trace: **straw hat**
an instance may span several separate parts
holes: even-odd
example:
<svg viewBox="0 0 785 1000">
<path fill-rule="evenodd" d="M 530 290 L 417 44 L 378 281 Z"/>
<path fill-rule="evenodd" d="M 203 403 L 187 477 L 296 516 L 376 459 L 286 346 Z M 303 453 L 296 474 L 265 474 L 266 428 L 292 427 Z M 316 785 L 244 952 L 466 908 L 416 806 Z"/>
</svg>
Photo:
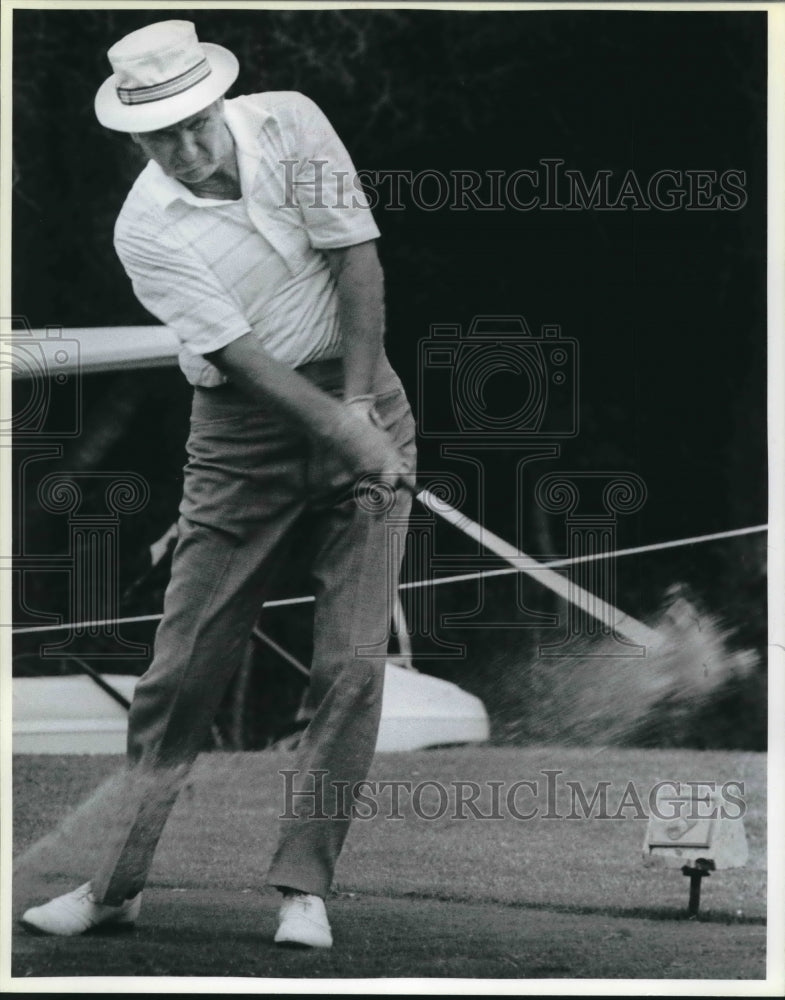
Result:
<svg viewBox="0 0 785 1000">
<path fill-rule="evenodd" d="M 239 67 L 236 57 L 227 49 L 215 44 L 199 42 L 193 22 L 170 20 L 149 25 L 127 35 L 110 48 L 107 55 L 115 73 L 100 86 L 95 99 L 95 112 L 100 123 L 110 129 L 125 132 L 146 132 L 163 128 L 189 117 L 213 103 L 227 91 L 238 75 Z"/>
</svg>

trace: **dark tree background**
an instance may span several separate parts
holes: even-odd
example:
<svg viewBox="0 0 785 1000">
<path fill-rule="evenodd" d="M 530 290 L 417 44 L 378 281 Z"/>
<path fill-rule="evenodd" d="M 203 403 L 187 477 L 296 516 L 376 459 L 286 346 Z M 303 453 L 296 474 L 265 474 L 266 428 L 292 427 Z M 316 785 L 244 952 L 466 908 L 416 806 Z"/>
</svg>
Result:
<svg viewBox="0 0 785 1000">
<path fill-rule="evenodd" d="M 536 475 L 552 470 L 633 471 L 644 480 L 649 497 L 641 511 L 619 522 L 619 544 L 638 545 L 766 522 L 766 19 L 758 12 L 306 10 L 294 11 L 15 10 L 13 308 L 35 327 L 143 324 L 153 321 L 135 300 L 111 246 L 113 221 L 141 164 L 127 140 L 98 126 L 92 108 L 94 93 L 109 71 L 105 50 L 125 32 L 172 15 L 195 21 L 200 38 L 229 46 L 240 58 L 241 76 L 230 94 L 299 89 L 321 104 L 362 170 L 536 170 L 542 159 L 556 157 L 590 181 L 597 170 L 613 171 L 611 189 L 631 169 L 643 184 L 658 170 L 743 171 L 746 200 L 738 210 L 515 211 L 425 211 L 406 198 L 403 211 L 377 208 L 388 301 L 388 349 L 414 401 L 419 401 L 418 345 L 434 323 L 468 323 L 477 314 L 523 314 L 534 332 L 554 322 L 580 343 L 580 435 L 563 444 L 558 460 L 535 464 Z M 668 583 L 685 582 L 734 629 L 737 642 L 765 648 L 765 535 L 738 541 L 670 550 L 666 556 L 619 562 L 620 604 L 636 615 L 653 610 Z M 166 525 L 176 503 L 187 409 L 187 389 L 161 375 L 115 382 L 89 397 L 96 423 L 130 395 L 121 451 L 109 433 L 101 460 L 110 468 L 142 466 L 149 479 L 166 484 L 135 524 L 136 540 L 147 545 Z M 482 511 L 492 529 L 545 553 L 562 542 L 557 525 L 521 516 L 506 471 L 519 455 L 513 449 L 486 457 L 491 500 Z M 468 467 L 445 457 L 430 437 L 421 443 L 421 467 L 465 474 Z M 139 403 L 145 397 L 172 400 L 164 424 L 149 424 L 154 407 Z M 501 380 L 494 386 L 499 400 L 513 398 L 517 387 Z M 480 510 L 470 482 L 465 505 L 471 515 Z"/>
</svg>

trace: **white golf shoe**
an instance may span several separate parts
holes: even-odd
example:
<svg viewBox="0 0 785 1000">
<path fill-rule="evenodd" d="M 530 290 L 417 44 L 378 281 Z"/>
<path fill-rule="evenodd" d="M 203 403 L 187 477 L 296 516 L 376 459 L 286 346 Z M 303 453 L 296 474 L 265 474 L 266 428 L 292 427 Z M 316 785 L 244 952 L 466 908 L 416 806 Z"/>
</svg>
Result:
<svg viewBox="0 0 785 1000">
<path fill-rule="evenodd" d="M 138 917 L 141 904 L 141 893 L 117 906 L 104 905 L 95 901 L 89 881 L 72 892 L 56 897 L 44 905 L 28 909 L 21 918 L 22 925 L 31 933 L 64 936 L 76 936 L 101 926 L 109 926 L 131 928 Z"/>
<path fill-rule="evenodd" d="M 279 925 L 274 940 L 275 944 L 284 945 L 323 948 L 330 948 L 333 942 L 324 902 L 319 896 L 306 894 L 294 894 L 283 899 L 279 914 Z"/>
</svg>

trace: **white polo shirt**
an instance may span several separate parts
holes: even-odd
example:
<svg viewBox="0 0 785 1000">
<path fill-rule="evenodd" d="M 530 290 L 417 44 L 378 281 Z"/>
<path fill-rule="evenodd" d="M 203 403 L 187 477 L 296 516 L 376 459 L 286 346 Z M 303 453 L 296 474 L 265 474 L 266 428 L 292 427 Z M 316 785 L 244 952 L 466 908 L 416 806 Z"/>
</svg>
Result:
<svg viewBox="0 0 785 1000">
<path fill-rule="evenodd" d="M 181 343 L 180 366 L 192 385 L 215 386 L 226 379 L 204 356 L 253 331 L 270 355 L 292 367 L 342 355 L 336 288 L 322 249 L 345 248 L 380 236 L 360 186 L 351 159 L 326 117 L 310 99 L 296 92 L 272 92 L 236 98 L 225 103 L 226 121 L 236 143 L 242 195 L 239 201 L 196 198 L 183 184 L 167 176 L 153 160 L 147 164 L 128 195 L 115 226 L 115 247 L 141 304 L 178 335 Z"/>
</svg>

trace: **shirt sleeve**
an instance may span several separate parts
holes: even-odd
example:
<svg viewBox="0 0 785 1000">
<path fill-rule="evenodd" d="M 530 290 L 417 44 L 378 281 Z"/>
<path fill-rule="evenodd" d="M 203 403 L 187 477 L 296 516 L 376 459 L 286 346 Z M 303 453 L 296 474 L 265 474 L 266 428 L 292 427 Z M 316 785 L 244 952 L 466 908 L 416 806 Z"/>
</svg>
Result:
<svg viewBox="0 0 785 1000">
<path fill-rule="evenodd" d="M 183 241 L 169 239 L 167 231 L 136 225 L 123 225 L 119 219 L 114 236 L 115 248 L 140 303 L 163 323 L 175 332 L 183 346 L 195 355 L 202 355 L 219 349 L 251 331 L 250 325 L 226 290 L 217 280 L 214 274 Z"/>
<path fill-rule="evenodd" d="M 324 113 L 310 98 L 298 93 L 292 95 L 296 143 L 295 162 L 292 174 L 294 195 L 299 204 L 311 244 L 315 249 L 330 249 L 350 246 L 378 238 L 380 234 L 349 154 Z"/>
</svg>

